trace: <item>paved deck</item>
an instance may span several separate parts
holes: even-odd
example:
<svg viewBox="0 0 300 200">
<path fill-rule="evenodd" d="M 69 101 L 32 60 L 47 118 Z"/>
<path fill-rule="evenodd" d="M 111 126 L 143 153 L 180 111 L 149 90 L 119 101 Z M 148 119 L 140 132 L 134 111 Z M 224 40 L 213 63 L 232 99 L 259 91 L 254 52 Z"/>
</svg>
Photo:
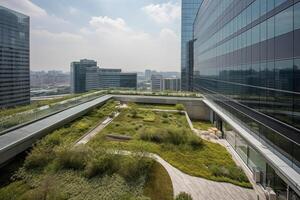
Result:
<svg viewBox="0 0 300 200">
<path fill-rule="evenodd" d="M 240 187 L 232 184 L 212 181 L 197 177 L 194 177 L 186 174 L 177 169 L 168 163 L 160 157 L 158 155 L 154 155 L 155 159 L 162 164 L 169 174 L 172 181 L 175 196 L 181 192 L 185 192 L 191 194 L 194 200 L 256 200 L 256 194 L 253 190 Z"/>
<path fill-rule="evenodd" d="M 171 165 L 159 156 L 155 154 L 149 153 L 148 156 L 155 159 L 158 162 L 166 169 L 171 179 L 173 187 L 174 195 L 175 196 L 181 192 L 185 192 L 189 194 L 193 197 L 193 200 L 257 200 L 257 195 L 253 189 L 248 189 L 244 188 L 228 183 L 218 182 L 212 181 L 197 177 L 191 176 L 182 172 L 176 168 Z M 112 150 L 112 154 L 113 153 L 124 155 L 129 155 L 133 152 L 122 150 Z"/>
</svg>

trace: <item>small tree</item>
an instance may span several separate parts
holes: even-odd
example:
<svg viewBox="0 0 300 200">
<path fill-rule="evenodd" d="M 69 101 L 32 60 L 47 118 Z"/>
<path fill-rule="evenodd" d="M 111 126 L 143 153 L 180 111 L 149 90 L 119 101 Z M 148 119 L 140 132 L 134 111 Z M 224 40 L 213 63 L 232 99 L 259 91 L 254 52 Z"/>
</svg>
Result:
<svg viewBox="0 0 300 200">
<path fill-rule="evenodd" d="M 193 200 L 193 199 L 190 194 L 184 193 L 186 192 L 182 192 L 176 196 L 175 200 Z"/>
<path fill-rule="evenodd" d="M 183 111 L 185 109 L 183 104 L 176 104 L 176 106 L 175 106 L 178 111 Z"/>
</svg>

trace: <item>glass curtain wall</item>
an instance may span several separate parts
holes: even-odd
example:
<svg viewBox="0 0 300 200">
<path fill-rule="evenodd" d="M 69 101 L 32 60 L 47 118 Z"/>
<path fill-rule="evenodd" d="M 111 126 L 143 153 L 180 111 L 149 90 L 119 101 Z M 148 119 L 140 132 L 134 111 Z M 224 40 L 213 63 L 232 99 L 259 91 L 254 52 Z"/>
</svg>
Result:
<svg viewBox="0 0 300 200">
<path fill-rule="evenodd" d="M 203 1 L 208 8 L 215 3 L 215 11 L 200 8 L 194 27 L 194 80 L 194 87 L 196 91 L 204 91 L 210 94 L 214 94 L 214 98 L 218 98 L 221 106 L 231 112 L 235 116 L 241 115 L 240 121 L 260 139 L 264 140 L 289 160 L 288 162 L 294 169 L 299 170 L 300 164 L 300 75 L 300 33 L 300 2 L 296 0 L 229 0 L 219 1 Z M 243 144 L 241 144 L 240 154 L 243 152 L 242 148 Z"/>
</svg>

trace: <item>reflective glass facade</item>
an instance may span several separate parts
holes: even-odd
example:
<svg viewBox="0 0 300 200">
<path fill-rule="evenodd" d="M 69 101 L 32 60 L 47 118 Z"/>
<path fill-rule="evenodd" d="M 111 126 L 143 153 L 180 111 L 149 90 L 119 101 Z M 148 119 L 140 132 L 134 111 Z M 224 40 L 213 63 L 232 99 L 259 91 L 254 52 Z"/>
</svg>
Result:
<svg viewBox="0 0 300 200">
<path fill-rule="evenodd" d="M 202 0 L 182 0 L 182 11 L 181 42 L 181 89 L 184 91 L 188 91 L 191 89 L 192 73 L 192 60 L 191 58 L 193 51 L 189 46 L 189 41 L 193 40 L 193 25 L 198 9 L 202 2 Z"/>
<path fill-rule="evenodd" d="M 241 123 L 246 129 L 250 130 L 257 139 L 267 144 L 296 171 L 300 172 L 300 60 L 300 0 L 204 0 L 195 20 L 194 27 L 194 73 L 193 86 L 194 90 L 203 92 L 222 109 Z M 271 180 L 267 175 L 272 174 L 270 166 L 267 172 L 268 164 L 262 164 L 256 155 L 255 148 L 248 145 L 237 135 L 232 136 L 232 132 L 227 132 L 226 138 L 234 147 L 242 159 L 248 164 L 249 168 L 253 168 L 255 162 L 264 167 L 265 184 L 274 182 L 275 178 Z M 254 155 L 255 159 L 251 160 Z"/>
<path fill-rule="evenodd" d="M 9 107 L 24 104 L 30 103 L 30 79 L 29 56 L 30 55 L 29 48 L 29 17 L 6 8 L 0 6 L 0 107 Z"/>
</svg>

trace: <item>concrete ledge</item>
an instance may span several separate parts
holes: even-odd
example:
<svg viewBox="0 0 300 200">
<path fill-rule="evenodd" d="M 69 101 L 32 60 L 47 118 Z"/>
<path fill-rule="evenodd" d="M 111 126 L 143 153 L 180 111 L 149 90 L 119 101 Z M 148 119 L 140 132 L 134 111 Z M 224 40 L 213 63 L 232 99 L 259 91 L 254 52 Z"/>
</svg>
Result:
<svg viewBox="0 0 300 200">
<path fill-rule="evenodd" d="M 115 100 L 126 102 L 142 103 L 157 104 L 182 104 L 184 105 L 189 116 L 192 119 L 207 120 L 208 122 L 210 114 L 210 110 L 208 106 L 207 105 L 203 103 L 203 98 L 182 97 L 178 97 L 158 96 L 148 96 L 128 95 L 112 95 Z"/>
</svg>

